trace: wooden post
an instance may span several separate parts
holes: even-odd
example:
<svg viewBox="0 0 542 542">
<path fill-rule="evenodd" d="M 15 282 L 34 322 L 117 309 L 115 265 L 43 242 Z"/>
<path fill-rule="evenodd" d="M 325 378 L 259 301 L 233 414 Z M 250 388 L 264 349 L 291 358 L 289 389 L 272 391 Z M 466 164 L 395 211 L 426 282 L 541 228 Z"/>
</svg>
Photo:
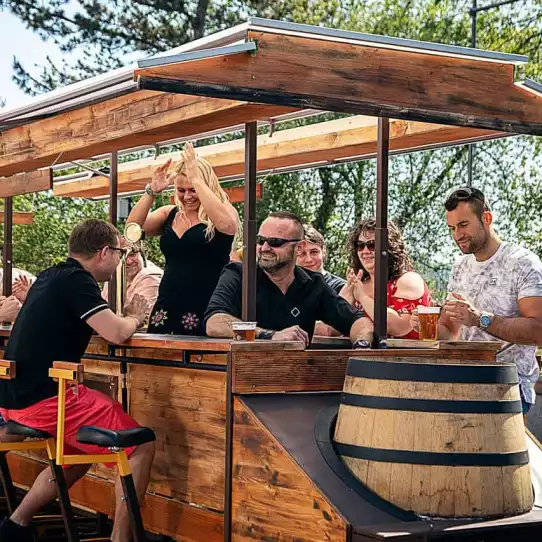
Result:
<svg viewBox="0 0 542 542">
<path fill-rule="evenodd" d="M 118 155 L 117 151 L 111 152 L 110 167 L 109 190 L 109 221 L 115 226 L 117 226 L 118 208 Z M 109 282 L 108 295 L 108 302 L 113 312 L 117 313 L 117 287 L 121 287 L 117 280 L 117 274 L 115 273 Z"/>
<path fill-rule="evenodd" d="M 244 240 L 243 261 L 242 306 L 242 318 L 246 321 L 256 321 L 256 236 L 257 232 L 256 209 L 256 185 L 257 163 L 257 122 L 250 122 L 245 125 L 245 169 L 244 192 L 244 225 L 243 236 Z"/>
<path fill-rule="evenodd" d="M 7 297 L 11 295 L 12 291 L 12 236 L 13 214 L 13 200 L 12 196 L 4 197 L 4 233 L 3 256 L 3 295 Z"/>
<path fill-rule="evenodd" d="M 375 257 L 376 266 L 375 275 L 375 317 L 374 321 L 375 333 L 374 348 L 380 348 L 387 337 L 387 296 L 388 262 L 388 230 L 387 226 L 388 216 L 388 182 L 389 148 L 389 118 L 379 117 L 378 122 L 377 159 L 377 196 L 376 219 L 376 229 L 375 234 L 376 238 Z"/>
</svg>

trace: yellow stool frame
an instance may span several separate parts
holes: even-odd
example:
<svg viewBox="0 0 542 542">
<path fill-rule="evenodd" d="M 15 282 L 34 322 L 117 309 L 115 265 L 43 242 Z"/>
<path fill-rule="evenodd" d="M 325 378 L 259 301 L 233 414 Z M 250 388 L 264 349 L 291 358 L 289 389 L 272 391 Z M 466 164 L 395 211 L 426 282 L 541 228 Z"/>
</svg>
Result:
<svg viewBox="0 0 542 542">
<path fill-rule="evenodd" d="M 57 435 L 56 459 L 55 464 L 60 468 L 65 465 L 72 465 L 102 463 L 117 463 L 130 518 L 134 542 L 144 542 L 146 538 L 135 486 L 133 481 L 131 467 L 124 449 L 120 448 L 111 448 L 111 453 L 105 454 L 92 454 L 70 455 L 64 454 L 65 415 L 67 385 L 80 385 L 83 381 L 84 372 L 82 363 L 61 362 L 57 360 L 49 371 L 49 376 L 58 381 L 59 385 L 58 402 Z M 67 524 L 69 542 L 78 542 L 77 533 L 73 527 L 71 534 Z"/>
<path fill-rule="evenodd" d="M 2 474 L 2 483 L 4 487 L 4 491 L 10 515 L 13 513 L 17 505 L 16 501 L 14 488 L 6 458 L 6 453 L 13 451 L 46 450 L 48 460 L 54 479 L 57 489 L 64 524 L 75 528 L 75 523 L 71 511 L 65 479 L 62 470 L 55 462 L 56 454 L 56 448 L 54 436 L 38 440 L 34 440 L 18 442 L 6 442 L 0 443 L 0 467 Z M 0 379 L 14 379 L 16 376 L 16 361 L 0 360 Z"/>
</svg>

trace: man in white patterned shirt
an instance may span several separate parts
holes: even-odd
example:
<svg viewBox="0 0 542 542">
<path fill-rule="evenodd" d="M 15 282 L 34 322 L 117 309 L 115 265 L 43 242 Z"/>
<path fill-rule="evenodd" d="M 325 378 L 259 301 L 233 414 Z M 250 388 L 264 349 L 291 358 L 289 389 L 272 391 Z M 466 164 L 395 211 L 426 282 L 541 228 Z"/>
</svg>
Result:
<svg viewBox="0 0 542 542">
<path fill-rule="evenodd" d="M 529 250 L 500 240 L 492 228 L 493 217 L 483 193 L 475 188 L 463 187 L 452 191 L 445 201 L 447 223 L 454 240 L 463 254 L 454 264 L 448 286 L 449 295 L 439 322 L 439 339 L 498 341 L 505 343 L 496 357 L 498 361 L 515 363 L 518 372 L 523 409 L 526 413 L 535 401 L 534 385 L 540 376 L 536 358 L 536 345 L 542 343 L 542 264 L 539 258 Z"/>
</svg>

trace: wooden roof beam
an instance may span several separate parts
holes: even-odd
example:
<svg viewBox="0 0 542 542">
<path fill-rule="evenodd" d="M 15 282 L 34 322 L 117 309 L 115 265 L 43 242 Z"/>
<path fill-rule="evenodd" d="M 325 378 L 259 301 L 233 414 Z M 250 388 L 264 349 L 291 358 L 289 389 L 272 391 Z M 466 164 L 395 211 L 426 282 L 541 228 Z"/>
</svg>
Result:
<svg viewBox="0 0 542 542">
<path fill-rule="evenodd" d="M 111 99 L 52 117 L 7 130 L 0 134 L 0 176 L 6 176 L 50 166 L 60 161 L 65 162 L 81 159 L 126 148 L 136 147 L 183 136 L 189 136 L 242 123 L 268 118 L 294 111 L 295 108 L 262 105 L 230 100 L 143 91 L 139 91 L 127 95 Z"/>
<path fill-rule="evenodd" d="M 0 197 L 8 197 L 48 190 L 53 188 L 52 169 L 48 168 L 27 173 L 18 174 L 8 177 L 0 178 Z"/>
<path fill-rule="evenodd" d="M 13 211 L 13 225 L 31 225 L 33 222 L 33 212 Z M 0 211 L 0 223 L 3 223 L 4 217 L 4 211 Z"/>
<path fill-rule="evenodd" d="M 267 135 L 258 137 L 258 170 L 263 171 L 281 168 L 333 161 L 354 156 L 361 160 L 372 157 L 376 151 L 376 117 L 355 116 L 276 132 L 271 137 Z M 506 134 L 500 132 L 395 120 L 391 122 L 391 152 L 402 152 L 413 149 L 462 143 L 467 141 L 500 137 Z M 197 152 L 211 163 L 219 178 L 242 175 L 244 171 L 244 139 L 197 148 Z M 153 159 L 146 159 L 120 164 L 118 178 L 119 192 L 133 192 L 143 190 L 145 185 L 151 178 L 155 168 L 171 158 L 174 164 L 180 157 L 180 153 L 173 153 Z M 54 184 L 54 194 L 58 196 L 75 197 L 99 197 L 108 194 L 109 180 L 105 177 L 93 177 Z"/>
<path fill-rule="evenodd" d="M 305 36 L 275 34 L 264 31 L 249 31 L 248 39 L 258 42 L 257 54 L 241 54 L 223 57 L 215 57 L 136 70 L 135 75 L 141 88 L 253 101 L 369 115 L 538 135 L 542 135 L 542 97 L 515 84 L 513 64 L 498 61 L 488 62 L 474 58 L 436 56 L 422 52 L 382 48 L 374 44 L 355 44 L 325 41 Z"/>
</svg>

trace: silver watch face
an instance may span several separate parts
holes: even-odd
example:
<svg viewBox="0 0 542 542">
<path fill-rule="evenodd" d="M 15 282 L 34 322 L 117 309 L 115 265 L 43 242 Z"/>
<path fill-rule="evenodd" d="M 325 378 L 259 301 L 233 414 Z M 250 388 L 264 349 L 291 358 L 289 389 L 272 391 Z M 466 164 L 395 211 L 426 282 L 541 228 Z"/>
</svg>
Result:
<svg viewBox="0 0 542 542">
<path fill-rule="evenodd" d="M 485 328 L 489 327 L 489 326 L 491 322 L 491 318 L 487 315 L 482 315 L 480 318 L 480 323 L 481 327 Z"/>
<path fill-rule="evenodd" d="M 126 240 L 130 243 L 136 243 L 141 239 L 142 235 L 142 229 L 139 224 L 132 222 L 125 225 L 124 236 Z"/>
</svg>

